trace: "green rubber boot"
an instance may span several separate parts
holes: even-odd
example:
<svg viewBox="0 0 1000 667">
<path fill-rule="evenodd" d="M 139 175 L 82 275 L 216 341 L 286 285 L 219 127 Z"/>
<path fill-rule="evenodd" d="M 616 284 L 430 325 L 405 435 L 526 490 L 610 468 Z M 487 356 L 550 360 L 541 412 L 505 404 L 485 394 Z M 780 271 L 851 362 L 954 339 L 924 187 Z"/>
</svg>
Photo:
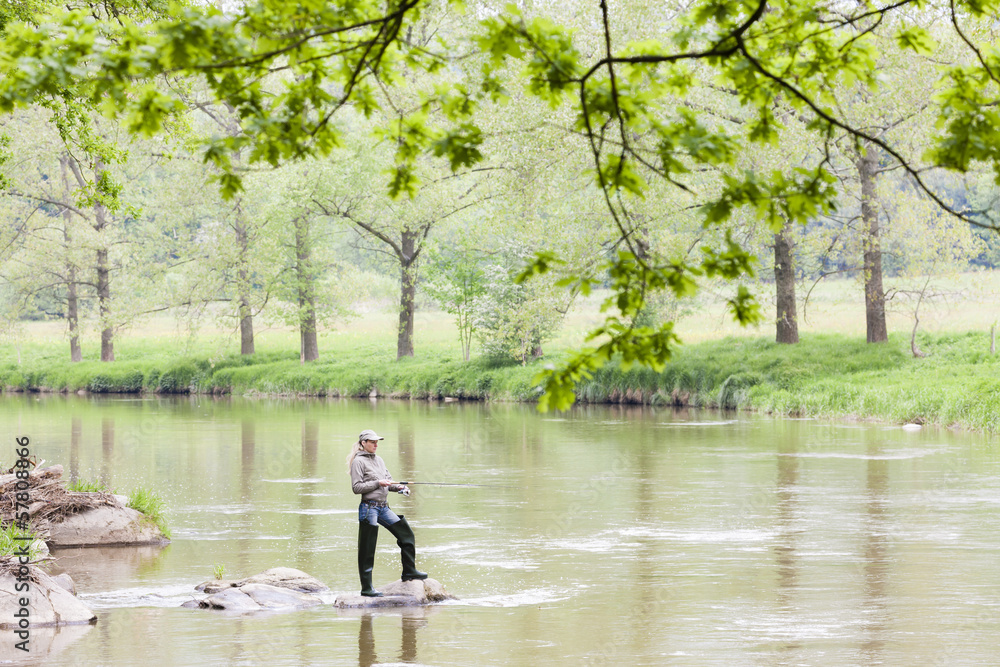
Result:
<svg viewBox="0 0 1000 667">
<path fill-rule="evenodd" d="M 404 516 L 399 516 L 400 521 L 386 527 L 397 539 L 397 543 L 401 551 L 402 571 L 401 580 L 403 581 L 428 579 L 428 574 L 418 571 L 415 566 L 415 537 Z"/>
<path fill-rule="evenodd" d="M 372 577 L 378 533 L 378 526 L 373 526 L 366 522 L 359 522 L 358 554 L 358 566 L 362 589 L 360 595 L 370 597 L 381 597 L 382 593 L 374 589 L 372 582 Z"/>
</svg>

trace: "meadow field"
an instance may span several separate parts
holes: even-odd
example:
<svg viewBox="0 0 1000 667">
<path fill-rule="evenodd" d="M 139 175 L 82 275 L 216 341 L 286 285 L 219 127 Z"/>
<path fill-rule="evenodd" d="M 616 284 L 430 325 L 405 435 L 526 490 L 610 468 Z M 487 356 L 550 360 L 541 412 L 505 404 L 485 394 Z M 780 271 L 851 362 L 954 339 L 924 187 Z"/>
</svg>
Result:
<svg viewBox="0 0 1000 667">
<path fill-rule="evenodd" d="M 898 281 L 889 304 L 890 342 L 882 345 L 866 345 L 861 285 L 853 280 L 825 281 L 813 287 L 803 315 L 802 298 L 811 285 L 800 286 L 800 345 L 775 345 L 771 323 L 744 328 L 730 321 L 725 310 L 725 286 L 707 286 L 697 301 L 681 304 L 677 330 L 684 343 L 662 374 L 638 367 L 625 371 L 611 364 L 579 387 L 579 401 L 693 405 L 756 410 L 779 414 L 841 417 L 938 424 L 1000 432 L 1000 367 L 990 350 L 991 328 L 1000 316 L 1000 273 L 983 271 L 927 280 Z M 7 391 L 184 392 L 327 396 L 387 396 L 412 398 L 533 401 L 539 393 L 534 380 L 543 363 L 557 363 L 566 351 L 583 344 L 586 332 L 600 320 L 601 293 L 575 303 L 558 335 L 544 345 L 545 357 L 526 366 L 479 357 L 474 343 L 472 360 L 464 363 L 452 317 L 428 305 L 418 311 L 415 324 L 415 357 L 396 361 L 396 315 L 391 305 L 359 304 L 354 318 L 320 332 L 320 360 L 306 365 L 299 364 L 297 332 L 283 325 L 256 326 L 256 355 L 241 358 L 236 331 L 206 321 L 193 333 L 185 322 L 161 314 L 117 335 L 115 363 L 97 362 L 99 341 L 92 322 L 83 336 L 84 362 L 70 364 L 63 321 L 23 322 L 0 341 L 0 383 Z M 926 284 L 916 342 L 925 357 L 915 358 L 909 349 L 917 294 Z M 758 289 L 765 314 L 773 310 L 762 285 Z"/>
</svg>

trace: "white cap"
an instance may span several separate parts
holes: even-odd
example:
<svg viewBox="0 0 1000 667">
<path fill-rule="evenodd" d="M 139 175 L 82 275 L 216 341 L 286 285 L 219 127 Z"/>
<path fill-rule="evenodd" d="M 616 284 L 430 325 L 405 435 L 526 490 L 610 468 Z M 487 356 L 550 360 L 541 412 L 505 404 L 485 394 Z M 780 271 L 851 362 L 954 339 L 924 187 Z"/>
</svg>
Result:
<svg viewBox="0 0 1000 667">
<path fill-rule="evenodd" d="M 358 438 L 358 442 L 363 442 L 367 440 L 383 440 L 384 438 L 376 434 L 375 431 L 368 429 L 362 431 Z"/>
</svg>

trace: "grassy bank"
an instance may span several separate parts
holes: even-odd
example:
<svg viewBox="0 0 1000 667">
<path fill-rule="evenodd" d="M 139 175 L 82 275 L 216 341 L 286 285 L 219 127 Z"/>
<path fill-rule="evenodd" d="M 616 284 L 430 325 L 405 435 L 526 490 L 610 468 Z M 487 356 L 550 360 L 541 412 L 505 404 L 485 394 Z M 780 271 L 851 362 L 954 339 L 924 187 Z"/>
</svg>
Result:
<svg viewBox="0 0 1000 667">
<path fill-rule="evenodd" d="M 854 336 L 810 334 L 797 346 L 779 346 L 765 338 L 728 338 L 685 345 L 662 374 L 643 369 L 621 370 L 610 365 L 578 388 L 580 402 L 668 404 L 746 409 L 777 414 L 878 419 L 896 423 L 921 422 L 1000 432 L 1000 361 L 989 353 L 989 335 L 983 332 L 927 334 L 919 339 L 927 358 L 912 358 L 907 336 L 893 336 L 886 345 L 868 345 Z M 415 358 L 399 361 L 382 345 L 357 341 L 304 366 L 295 353 L 269 350 L 246 359 L 234 354 L 218 356 L 190 351 L 185 357 L 172 354 L 167 343 L 146 342 L 112 364 L 89 361 L 73 364 L 64 360 L 61 349 L 50 354 L 40 349 L 21 362 L 0 364 L 0 384 L 10 391 L 197 393 L 368 397 L 373 391 L 381 396 L 486 400 L 533 401 L 538 394 L 532 380 L 542 365 L 498 365 L 479 359 L 464 364 L 449 347 L 430 346 Z M 558 361 L 558 351 L 544 363 Z"/>
<path fill-rule="evenodd" d="M 921 336 L 919 345 L 929 356 L 915 359 L 910 353 L 908 336 L 892 336 L 887 344 L 873 345 L 840 335 L 811 335 L 796 346 L 778 345 L 767 339 L 727 339 L 686 346 L 661 374 L 639 368 L 625 372 L 608 366 L 578 390 L 580 400 L 590 402 L 641 402 L 744 409 L 783 415 L 876 419 L 896 423 L 931 423 L 1000 433 L 1000 356 L 989 355 L 989 334 L 974 332 Z"/>
<path fill-rule="evenodd" d="M 92 361 L 73 363 L 64 360 L 40 359 L 19 365 L 9 364 L 0 367 L 0 384 L 8 391 L 32 391 L 114 393 L 161 393 L 250 394 L 349 397 L 367 397 L 371 395 L 417 398 L 437 398 L 452 397 L 476 400 L 528 400 L 531 396 L 531 379 L 537 369 L 515 365 L 496 365 L 480 359 L 465 363 L 437 355 L 431 355 L 397 361 L 394 356 L 356 352 L 339 356 L 328 355 L 311 364 L 301 365 L 297 354 L 289 352 L 264 352 L 248 357 L 233 355 L 211 358 L 195 356 L 146 355 L 139 359 L 122 358 L 111 364 Z"/>
</svg>

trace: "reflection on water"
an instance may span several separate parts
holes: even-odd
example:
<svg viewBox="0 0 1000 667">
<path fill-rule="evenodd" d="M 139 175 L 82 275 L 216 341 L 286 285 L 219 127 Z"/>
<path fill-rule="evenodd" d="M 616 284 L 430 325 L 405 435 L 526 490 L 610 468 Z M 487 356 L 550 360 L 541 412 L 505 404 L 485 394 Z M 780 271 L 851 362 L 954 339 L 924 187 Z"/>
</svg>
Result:
<svg viewBox="0 0 1000 667">
<path fill-rule="evenodd" d="M 316 497 L 307 493 L 300 493 L 298 507 L 300 511 L 296 519 L 297 523 L 296 532 L 298 548 L 296 560 L 303 571 L 313 572 L 315 563 L 314 550 L 308 547 L 309 539 L 316 531 L 316 515 L 311 512 L 315 509 Z M 301 460 L 300 471 L 301 479 L 308 480 L 316 478 L 318 461 L 319 431 L 318 423 L 313 419 L 304 417 L 301 426 Z M 304 481 L 301 486 L 303 491 L 307 491 L 317 483 Z"/>
<path fill-rule="evenodd" d="M 138 579 L 155 573 L 158 561 L 170 546 L 150 545 L 142 545 L 133 547 L 110 546 L 94 547 L 76 547 L 53 549 L 50 554 L 56 559 L 50 570 L 54 574 L 68 573 L 76 584 L 79 592 L 107 590 L 128 587 Z"/>
<path fill-rule="evenodd" d="M 112 488 L 112 473 L 111 469 L 115 443 L 115 421 L 113 417 L 104 417 L 102 420 L 102 463 L 100 473 L 100 481 L 108 488 Z"/>
<path fill-rule="evenodd" d="M 798 665 L 940 664 L 991 665 L 1000 626 L 995 555 L 1000 546 L 1000 457 L 994 439 L 927 429 L 914 434 L 881 425 L 844 425 L 628 406 L 584 407 L 562 415 L 537 415 L 529 406 L 378 401 L 252 400 L 202 396 L 116 400 L 44 395 L 0 399 L 0 425 L 30 436 L 40 459 L 67 465 L 70 478 L 103 479 L 121 494 L 142 485 L 163 495 L 175 540 L 167 547 L 58 550 L 53 572 L 67 571 L 100 617 L 96 631 L 80 633 L 70 651 L 55 652 L 46 664 L 156 665 L 210 663 L 241 665 L 487 664 Z M 228 616 L 178 608 L 221 565 L 227 578 L 242 578 L 279 565 L 302 569 L 328 584 L 327 603 L 339 593 L 356 592 L 356 506 L 343 459 L 364 427 L 386 436 L 378 451 L 398 480 L 495 483 L 509 488 L 418 486 L 410 498 L 389 498 L 416 530 L 420 563 L 461 600 L 429 609 L 352 613 L 323 606 L 295 613 Z M 376 555 L 376 586 L 398 574 L 398 548 L 384 538 Z"/>
<path fill-rule="evenodd" d="M 64 626 L 60 627 L 33 627 L 29 629 L 28 654 L 14 646 L 21 639 L 14 639 L 13 630 L 3 630 L 3 641 L 0 641 L 0 663 L 31 664 L 42 664 L 38 661 L 49 661 L 72 652 L 71 646 L 89 633 L 93 632 L 95 625 L 89 624 Z"/>
<path fill-rule="evenodd" d="M 799 459 L 794 456 L 799 446 L 797 434 L 790 429 L 775 442 L 779 456 L 775 458 L 777 473 L 775 494 L 776 508 L 776 527 L 778 532 L 774 548 L 778 583 L 776 592 L 778 609 L 785 619 L 794 619 L 799 605 L 797 591 L 799 576 L 799 563 L 797 553 L 797 538 L 800 531 L 796 509 L 796 486 L 798 482 Z M 802 647 L 800 642 L 794 640 L 784 644 L 782 650 L 795 657 Z"/>
<path fill-rule="evenodd" d="M 79 452 L 82 430 L 82 423 L 79 416 L 72 416 L 71 421 L 70 452 L 69 457 L 69 481 L 74 483 L 79 481 Z"/>
<path fill-rule="evenodd" d="M 358 667 L 370 667 L 374 665 L 394 663 L 417 663 L 417 632 L 428 624 L 426 611 L 422 609 L 403 609 L 399 614 L 392 614 L 364 612 L 360 613 L 358 636 Z M 401 629 L 401 637 L 398 651 L 388 645 L 388 638 L 384 637 L 380 640 L 381 654 L 377 651 L 375 624 L 377 619 L 381 629 L 389 619 L 399 618 Z"/>
<path fill-rule="evenodd" d="M 864 579 L 862 609 L 866 622 L 866 634 L 862 648 L 862 655 L 868 664 L 882 664 L 890 612 L 888 605 L 888 578 L 890 574 L 890 551 L 887 534 L 891 528 L 887 510 L 889 499 L 889 461 L 881 458 L 881 439 L 868 435 L 868 452 L 870 456 L 866 463 L 866 489 L 862 563 Z"/>
<path fill-rule="evenodd" d="M 240 497 L 244 500 L 250 500 L 252 490 L 251 487 L 255 472 L 255 421 L 248 417 L 243 417 L 240 422 L 241 434 L 241 452 Z"/>
</svg>

